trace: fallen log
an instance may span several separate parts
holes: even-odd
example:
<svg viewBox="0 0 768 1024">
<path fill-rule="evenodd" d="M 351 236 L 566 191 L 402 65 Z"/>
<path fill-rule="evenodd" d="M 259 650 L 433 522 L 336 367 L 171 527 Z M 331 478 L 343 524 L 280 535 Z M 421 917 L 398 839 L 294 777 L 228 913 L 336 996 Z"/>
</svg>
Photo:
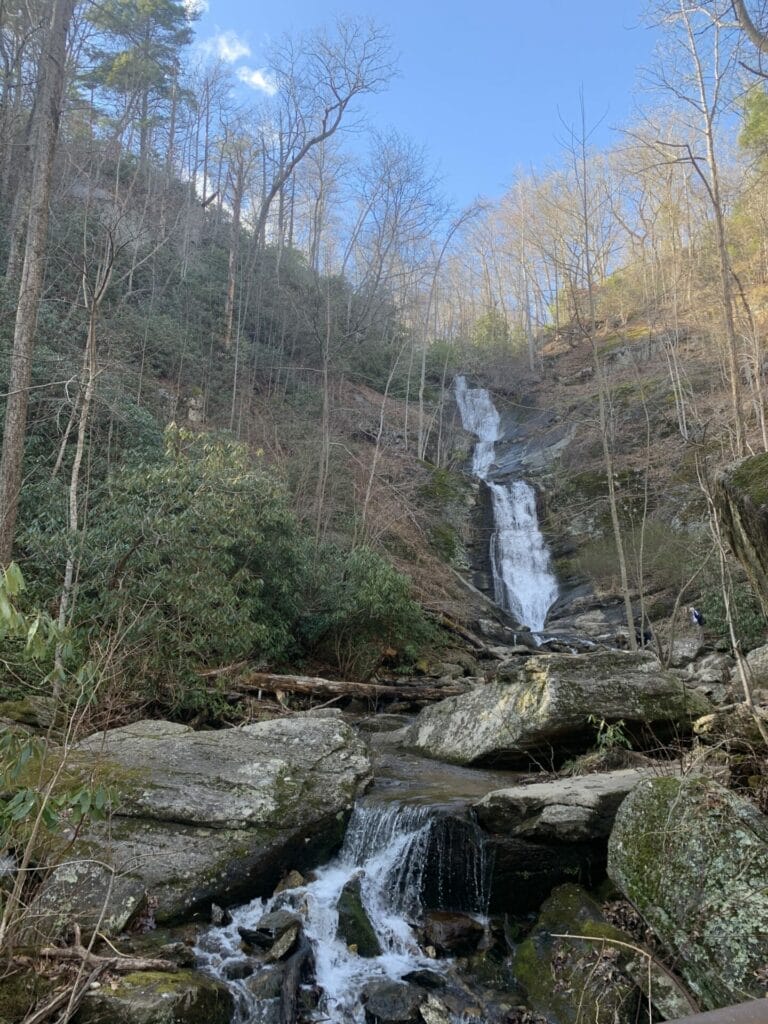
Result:
<svg viewBox="0 0 768 1024">
<path fill-rule="evenodd" d="M 228 689 L 236 692 L 249 693 L 260 691 L 271 693 L 291 693 L 309 696 L 334 697 L 351 697 L 427 700 L 441 700 L 447 697 L 460 695 L 466 692 L 466 688 L 454 684 L 441 686 L 414 684 L 398 684 L 392 685 L 329 680 L 325 678 L 293 675 L 282 675 L 260 672 L 253 672 L 230 683 Z"/>
<path fill-rule="evenodd" d="M 99 956 L 80 944 L 67 947 L 45 947 L 40 950 L 40 956 L 47 959 L 54 959 L 60 961 L 76 961 L 92 967 L 119 973 L 130 973 L 138 971 L 153 971 L 174 972 L 178 971 L 178 965 L 168 960 L 153 958 L 144 958 L 125 955 Z"/>
</svg>

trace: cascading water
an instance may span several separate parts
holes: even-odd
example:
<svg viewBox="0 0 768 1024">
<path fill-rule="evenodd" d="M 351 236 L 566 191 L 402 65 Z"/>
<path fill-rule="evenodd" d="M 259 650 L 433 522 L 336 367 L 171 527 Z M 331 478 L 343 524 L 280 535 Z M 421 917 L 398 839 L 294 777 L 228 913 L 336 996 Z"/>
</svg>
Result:
<svg viewBox="0 0 768 1024">
<path fill-rule="evenodd" d="M 254 995 L 253 977 L 272 968 L 249 962 L 241 946 L 239 928 L 254 929 L 263 915 L 279 908 L 297 911 L 304 917 L 303 929 L 313 948 L 316 984 L 322 993 L 316 1019 L 344 1024 L 360 1024 L 366 1019 L 360 997 L 365 985 L 375 979 L 399 980 L 415 969 L 440 969 L 440 962 L 428 958 L 420 949 L 412 926 L 422 916 L 426 870 L 437 872 L 433 886 L 451 900 L 460 888 L 463 910 L 483 915 L 487 909 L 490 869 L 483 834 L 470 823 L 460 823 L 471 833 L 473 841 L 464 843 L 459 858 L 450 845 L 456 841 L 456 829 L 448 828 L 431 807 L 359 803 L 352 813 L 341 851 L 333 861 L 316 871 L 314 880 L 298 888 L 285 890 L 268 900 L 257 900 L 235 911 L 229 926 L 211 929 L 202 936 L 197 951 L 200 964 L 206 971 L 226 980 L 236 994 L 237 1007 L 236 1024 L 255 1024 L 263 1018 L 265 1000 Z M 337 933 L 339 919 L 338 902 L 346 885 L 359 878 L 361 901 L 382 950 L 379 956 L 366 958 L 356 954 Z M 456 871 L 462 876 L 457 887 Z M 244 977 L 251 968 L 257 973 Z"/>
<path fill-rule="evenodd" d="M 495 446 L 500 437 L 500 417 L 487 390 L 482 388 L 469 388 L 463 375 L 455 380 L 455 395 L 464 429 L 476 435 L 478 440 L 474 450 L 472 468 L 473 475 L 487 483 L 491 493 L 494 524 L 490 547 L 490 558 L 494 584 L 494 596 L 497 603 L 537 634 L 543 630 L 549 609 L 557 597 L 558 589 L 557 582 L 550 568 L 549 554 L 538 524 L 535 491 L 523 480 L 508 482 L 490 480 L 495 454 Z"/>
</svg>

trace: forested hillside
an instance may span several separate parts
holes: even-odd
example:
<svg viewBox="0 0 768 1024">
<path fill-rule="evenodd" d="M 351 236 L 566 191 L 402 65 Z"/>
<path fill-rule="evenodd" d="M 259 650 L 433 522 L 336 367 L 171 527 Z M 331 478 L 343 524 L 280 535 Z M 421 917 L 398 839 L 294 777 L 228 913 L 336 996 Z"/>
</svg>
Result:
<svg viewBox="0 0 768 1024">
<path fill-rule="evenodd" d="M 27 610 L 43 612 L 60 633 L 55 661 L 60 676 L 95 658 L 111 678 L 152 679 L 173 706 L 194 706 L 194 671 L 246 659 L 270 666 L 319 662 L 338 674 L 368 677 L 390 647 L 405 665 L 431 632 L 412 600 L 461 617 L 462 592 L 450 565 L 462 565 L 462 481 L 454 474 L 468 446 L 457 434 L 450 384 L 459 369 L 512 395 L 518 407 L 547 407 L 569 428 L 568 442 L 541 481 L 553 534 L 564 492 L 606 507 L 586 532 L 591 545 L 562 571 L 614 578 L 620 591 L 636 599 L 648 570 L 635 564 L 639 519 L 648 524 L 645 560 L 664 562 L 670 521 L 693 574 L 712 541 L 701 533 L 710 471 L 733 457 L 768 448 L 765 414 L 766 160 L 768 104 L 754 44 L 736 22 L 713 20 L 711 7 L 655 12 L 666 34 L 658 66 L 647 73 L 656 99 L 606 153 L 591 150 L 589 110 L 578 125 L 564 125 L 561 163 L 539 174 L 518 174 L 505 196 L 450 210 L 423 146 L 365 121 L 366 96 L 386 88 L 397 66 L 385 31 L 352 16 L 271 45 L 268 93 L 256 107 L 235 89 L 227 67 L 191 47 L 195 16 L 176 0 L 3 6 L 0 164 L 4 409 L 2 558 L 22 566 Z M 682 486 L 683 503 L 671 507 L 672 484 Z"/>
</svg>

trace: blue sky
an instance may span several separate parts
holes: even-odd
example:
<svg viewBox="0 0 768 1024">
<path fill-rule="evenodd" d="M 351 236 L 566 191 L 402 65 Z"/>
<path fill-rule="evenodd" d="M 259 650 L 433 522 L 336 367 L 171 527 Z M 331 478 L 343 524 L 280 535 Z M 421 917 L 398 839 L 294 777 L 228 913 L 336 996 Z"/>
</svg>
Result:
<svg viewBox="0 0 768 1024">
<path fill-rule="evenodd" d="M 447 0 L 441 4 L 426 0 L 348 0 L 342 8 L 303 0 L 282 0 L 277 4 L 253 5 L 247 0 L 208 0 L 209 6 L 196 25 L 197 39 L 215 44 L 230 56 L 242 51 L 232 64 L 244 79 L 250 75 L 258 93 L 264 42 L 285 32 L 301 32 L 331 19 L 336 12 L 371 16 L 390 30 L 401 73 L 384 94 L 363 100 L 366 117 L 379 128 L 395 128 L 424 147 L 442 179 L 446 193 L 458 207 L 468 204 L 476 195 L 499 196 L 517 168 L 542 170 L 558 162 L 558 137 L 563 135 L 558 110 L 568 122 L 579 118 L 579 88 L 583 87 L 589 123 L 605 118 L 592 139 L 599 147 L 610 143 L 612 127 L 626 122 L 633 112 L 639 67 L 651 63 L 655 37 L 642 23 L 643 0 Z"/>
</svg>

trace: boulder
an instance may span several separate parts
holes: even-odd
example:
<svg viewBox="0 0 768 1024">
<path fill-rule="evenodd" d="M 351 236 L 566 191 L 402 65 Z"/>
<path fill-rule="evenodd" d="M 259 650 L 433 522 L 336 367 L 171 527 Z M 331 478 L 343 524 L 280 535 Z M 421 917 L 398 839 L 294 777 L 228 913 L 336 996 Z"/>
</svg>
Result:
<svg viewBox="0 0 768 1024">
<path fill-rule="evenodd" d="M 268 949 L 286 933 L 300 925 L 302 920 L 300 915 L 291 911 L 280 909 L 266 914 L 260 918 L 255 929 L 239 927 L 238 932 L 244 943 L 249 946 L 262 949 Z"/>
<path fill-rule="evenodd" d="M 54 870 L 40 894 L 33 918 L 46 939 L 75 919 L 86 929 L 98 921 L 104 907 L 100 931 L 115 932 L 124 929 L 147 901 L 159 923 L 182 919 L 201 909 L 269 894 L 287 868 L 306 866 L 326 857 L 342 839 L 346 814 L 372 774 L 366 748 L 353 731 L 337 718 L 293 717 L 226 730 L 202 733 L 168 722 L 143 722 L 91 736 L 79 746 L 122 773 L 121 804 L 109 823 L 87 827 L 68 852 L 68 862 Z"/>
<path fill-rule="evenodd" d="M 517 948 L 514 961 L 514 972 L 531 1008 L 552 1024 L 630 1024 L 635 1021 L 638 1008 L 638 989 L 622 971 L 622 945 L 629 940 L 625 934 L 605 921 L 598 906 L 580 886 L 569 884 L 557 888 L 542 907 L 538 920 L 531 933 Z"/>
<path fill-rule="evenodd" d="M 730 675 L 734 665 L 734 659 L 728 654 L 716 651 L 707 655 L 696 662 L 689 665 L 687 669 L 687 674 L 694 684 L 700 686 L 716 685 L 720 684 L 727 685 L 730 679 Z M 768 670 L 768 662 L 765 669 Z"/>
<path fill-rule="evenodd" d="M 714 497 L 721 525 L 732 550 L 744 568 L 762 604 L 764 613 L 768 616 L 768 453 L 763 453 L 735 462 L 718 473 L 715 479 Z"/>
<path fill-rule="evenodd" d="M 474 805 L 478 821 L 482 827 L 493 833 L 502 833 L 528 839 L 563 842 L 578 842 L 604 838 L 610 833 L 617 810 L 622 801 L 641 780 L 658 776 L 658 768 L 641 768 L 599 773 L 492 791 Z"/>
<path fill-rule="evenodd" d="M 429 911 L 426 916 L 424 926 L 424 938 L 425 944 L 433 947 L 439 954 L 451 956 L 471 954 L 476 951 L 486 932 L 485 925 L 478 919 L 468 914 L 445 911 Z"/>
<path fill-rule="evenodd" d="M 695 661 L 702 652 L 704 648 L 703 635 L 700 629 L 684 631 L 681 635 L 675 636 L 669 654 L 669 663 L 672 667 L 679 668 L 686 667 Z"/>
<path fill-rule="evenodd" d="M 424 1024 L 452 1024 L 456 1020 L 456 1016 L 446 1005 L 441 999 L 430 993 L 419 1007 L 419 1015 Z"/>
<path fill-rule="evenodd" d="M 75 1024 L 230 1024 L 234 1010 L 233 996 L 226 986 L 199 972 L 181 971 L 176 973 L 138 972 L 119 977 L 114 986 L 105 985 L 87 993 L 75 1018 Z"/>
<path fill-rule="evenodd" d="M 608 873 L 615 884 L 644 917 L 674 960 L 676 969 L 705 1009 L 714 1009 L 764 995 L 764 972 L 768 957 L 768 820 L 750 802 L 703 776 L 647 780 L 638 785 L 620 807 L 609 843 Z"/>
<path fill-rule="evenodd" d="M 363 993 L 363 998 L 365 1005 L 365 1017 L 367 1024 L 387 1024 L 391 1022 L 398 1024 L 419 1024 L 418 1007 L 424 996 L 419 990 L 406 983 L 386 979 L 371 981 L 366 986 Z"/>
<path fill-rule="evenodd" d="M 565 654 L 540 655 L 502 668 L 495 682 L 423 709 L 413 724 L 404 731 L 404 743 L 428 756 L 460 764 L 518 765 L 532 762 L 551 764 L 553 758 L 580 752 L 594 744 L 595 730 L 587 721 L 591 716 L 612 723 L 623 720 L 625 729 L 639 743 L 645 737 L 656 746 L 666 733 L 689 731 L 690 721 L 712 710 L 706 698 L 688 689 L 675 675 L 661 668 L 654 656 L 644 653 L 598 652 L 573 656 Z"/>
</svg>

